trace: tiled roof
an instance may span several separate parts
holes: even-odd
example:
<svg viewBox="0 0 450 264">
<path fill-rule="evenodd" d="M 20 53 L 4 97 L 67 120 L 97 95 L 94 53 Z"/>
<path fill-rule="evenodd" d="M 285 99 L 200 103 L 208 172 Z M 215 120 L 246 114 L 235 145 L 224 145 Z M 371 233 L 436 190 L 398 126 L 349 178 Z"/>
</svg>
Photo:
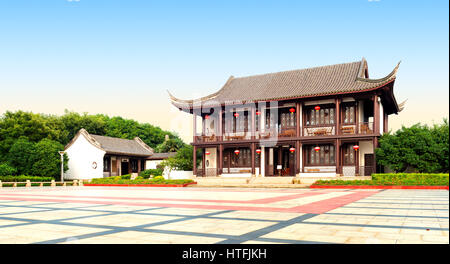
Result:
<svg viewBox="0 0 450 264">
<path fill-rule="evenodd" d="M 385 77 L 380 79 L 373 79 L 365 78 L 365 72 L 367 69 L 367 63 L 364 57 L 361 61 L 318 67 L 296 70 L 273 73 L 236 78 L 231 76 L 224 86 L 217 92 L 208 96 L 193 100 L 183 100 L 176 98 L 169 93 L 172 103 L 177 107 L 186 109 L 195 106 L 216 106 L 220 104 L 238 104 L 248 102 L 279 100 L 295 98 L 320 96 L 354 92 L 360 92 L 370 90 L 381 86 L 395 80 L 397 70 L 399 65 L 397 65 L 391 73 Z"/>
<path fill-rule="evenodd" d="M 172 157 L 176 155 L 176 152 L 168 152 L 164 153 L 155 153 L 148 158 L 150 160 L 161 160 L 166 159 L 170 157 Z"/>
<path fill-rule="evenodd" d="M 90 134 L 96 141 L 100 143 L 102 149 L 103 149 L 109 154 L 124 154 L 129 155 L 148 156 L 152 155 L 153 151 L 147 146 L 142 145 L 143 142 L 139 142 L 137 138 L 133 140 L 118 138 L 105 136 L 95 135 Z"/>
<path fill-rule="evenodd" d="M 153 149 L 146 144 L 138 137 L 134 138 L 133 140 L 111 137 L 106 136 L 94 135 L 89 134 L 86 130 L 82 128 L 72 140 L 66 145 L 65 149 L 68 149 L 77 139 L 81 135 L 85 137 L 91 144 L 100 149 L 105 151 L 107 155 L 110 154 L 136 156 L 149 157 L 154 153 Z"/>
</svg>

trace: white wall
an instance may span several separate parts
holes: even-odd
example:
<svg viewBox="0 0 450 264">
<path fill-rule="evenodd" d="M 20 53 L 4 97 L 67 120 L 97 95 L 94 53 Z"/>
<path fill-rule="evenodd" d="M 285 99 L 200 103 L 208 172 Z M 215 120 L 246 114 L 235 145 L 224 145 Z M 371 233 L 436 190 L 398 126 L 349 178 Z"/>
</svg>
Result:
<svg viewBox="0 0 450 264">
<path fill-rule="evenodd" d="M 371 141 L 361 141 L 359 142 L 358 143 L 360 148 L 359 149 L 359 166 L 364 166 L 364 162 L 365 162 L 364 158 L 364 154 L 369 154 L 374 153 L 373 146 L 373 142 Z"/>
<path fill-rule="evenodd" d="M 69 158 L 69 164 L 68 162 L 69 170 L 64 173 L 64 179 L 82 179 L 103 178 L 103 157 L 106 152 L 90 144 L 82 134 L 77 139 L 66 151 Z M 93 167 L 93 162 L 96 162 L 97 166 L 95 170 Z"/>
<path fill-rule="evenodd" d="M 164 160 L 146 160 L 146 164 L 145 168 L 148 169 L 156 169 L 158 164 L 159 164 Z"/>
<path fill-rule="evenodd" d="M 166 179 L 192 179 L 193 177 L 193 171 L 183 171 L 173 170 L 171 171 L 167 169 L 165 169 L 163 173 L 163 177 Z"/>
<path fill-rule="evenodd" d="M 217 168 L 217 149 L 215 148 L 207 148 L 204 150 L 210 152 L 210 155 L 205 155 L 205 163 L 206 169 Z"/>
</svg>

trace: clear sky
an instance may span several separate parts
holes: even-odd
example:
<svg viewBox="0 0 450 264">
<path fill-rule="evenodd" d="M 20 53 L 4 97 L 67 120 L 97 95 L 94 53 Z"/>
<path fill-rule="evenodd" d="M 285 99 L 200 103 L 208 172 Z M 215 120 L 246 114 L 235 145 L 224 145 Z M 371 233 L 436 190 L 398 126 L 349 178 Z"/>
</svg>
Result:
<svg viewBox="0 0 450 264">
<path fill-rule="evenodd" d="M 394 130 L 419 122 L 429 124 L 441 122 L 442 118 L 449 116 L 449 1 L 381 0 L 355 0 L 273 1 L 255 0 L 189 1 L 87 0 L 1 0 L 0 5 L 0 115 L 7 110 L 22 110 L 61 115 L 65 109 L 82 112 L 116 115 L 150 123 L 179 133 L 187 143 L 192 141 L 191 118 L 170 105 L 166 90 L 183 99 L 190 99 L 207 95 L 220 89 L 231 74 L 236 77 L 356 61 L 364 57 L 368 60 L 370 78 L 384 77 L 391 71 L 398 61 L 402 61 L 395 85 L 394 92 L 398 102 L 408 99 L 406 109 L 397 116 L 390 116 L 390 128 Z"/>
</svg>

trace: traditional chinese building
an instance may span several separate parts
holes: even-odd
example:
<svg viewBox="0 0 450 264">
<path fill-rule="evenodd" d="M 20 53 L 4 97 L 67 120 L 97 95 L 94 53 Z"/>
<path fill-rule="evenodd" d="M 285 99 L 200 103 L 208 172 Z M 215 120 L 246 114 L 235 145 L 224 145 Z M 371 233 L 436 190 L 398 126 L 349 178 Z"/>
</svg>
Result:
<svg viewBox="0 0 450 264">
<path fill-rule="evenodd" d="M 80 129 L 73 139 L 64 147 L 69 159 L 68 165 L 69 169 L 64 175 L 64 179 L 89 179 L 123 175 L 137 173 L 147 169 L 155 169 L 157 165 L 163 160 L 175 154 L 173 153 L 154 153 L 154 150 L 137 137 L 132 140 L 91 134 L 84 129 Z"/>
<path fill-rule="evenodd" d="M 378 139 L 381 134 L 388 131 L 388 117 L 401 111 L 393 92 L 398 65 L 385 78 L 373 79 L 369 77 L 368 65 L 364 57 L 361 61 L 318 67 L 236 78 L 231 76 L 222 88 L 213 94 L 194 100 L 180 100 L 169 94 L 172 104 L 180 110 L 193 115 L 193 143 L 194 151 L 203 153 L 199 168 L 194 154 L 194 176 L 308 176 L 321 177 L 370 175 L 380 169 L 376 165 L 374 150 L 378 145 Z"/>
</svg>

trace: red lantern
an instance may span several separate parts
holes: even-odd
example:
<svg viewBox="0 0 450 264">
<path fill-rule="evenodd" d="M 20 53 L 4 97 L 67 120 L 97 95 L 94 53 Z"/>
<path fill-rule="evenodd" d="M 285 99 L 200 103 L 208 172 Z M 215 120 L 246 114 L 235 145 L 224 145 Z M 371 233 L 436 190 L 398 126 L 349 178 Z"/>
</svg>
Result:
<svg viewBox="0 0 450 264">
<path fill-rule="evenodd" d="M 295 112 L 295 108 L 291 108 L 288 110 L 292 113 L 294 113 Z"/>
<path fill-rule="evenodd" d="M 237 155 L 239 155 L 240 151 L 237 149 L 233 152 Z"/>
<path fill-rule="evenodd" d="M 210 155 L 210 153 L 211 152 L 207 151 L 206 150 L 205 155 Z"/>
<path fill-rule="evenodd" d="M 317 146 L 313 149 L 317 152 L 321 149 L 319 148 L 321 147 Z"/>
<path fill-rule="evenodd" d="M 236 118 L 239 117 L 239 113 L 235 113 L 234 115 Z"/>
<path fill-rule="evenodd" d="M 262 153 L 261 152 L 261 149 L 257 149 L 256 152 L 258 154 Z"/>
<path fill-rule="evenodd" d="M 255 111 L 257 112 L 254 114 L 259 115 L 261 114 L 260 111 Z"/>
<path fill-rule="evenodd" d="M 359 150 L 359 145 L 354 145 L 353 148 L 356 152 L 357 151 Z"/>
<path fill-rule="evenodd" d="M 320 106 L 315 106 L 314 110 L 315 109 L 317 111 L 319 111 L 321 109 Z"/>
<path fill-rule="evenodd" d="M 294 153 L 295 152 L 295 148 L 292 147 L 288 150 L 292 153 Z"/>
<path fill-rule="evenodd" d="M 205 119 L 209 119 L 211 117 L 209 115 L 205 115 Z"/>
</svg>

